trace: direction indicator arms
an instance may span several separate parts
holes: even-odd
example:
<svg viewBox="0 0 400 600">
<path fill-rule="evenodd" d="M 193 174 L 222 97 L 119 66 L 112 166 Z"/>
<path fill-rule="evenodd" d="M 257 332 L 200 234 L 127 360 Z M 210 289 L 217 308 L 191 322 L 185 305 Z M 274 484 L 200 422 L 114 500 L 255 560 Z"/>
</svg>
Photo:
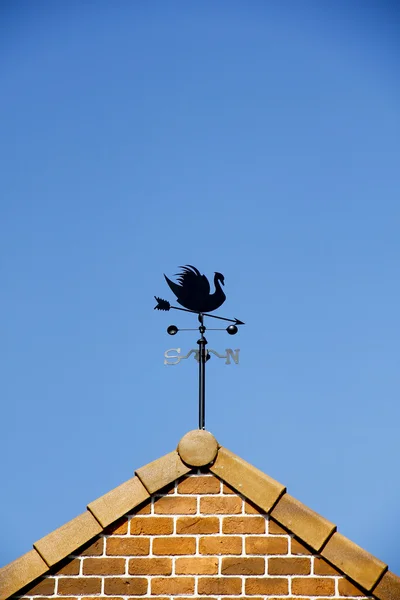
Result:
<svg viewBox="0 0 400 600">
<path fill-rule="evenodd" d="M 227 333 L 234 336 L 238 331 L 238 326 L 245 324 L 240 320 L 208 314 L 220 307 L 225 302 L 226 296 L 220 284 L 224 285 L 224 276 L 216 271 L 214 275 L 214 283 L 215 291 L 211 293 L 209 281 L 205 275 L 201 275 L 197 268 L 191 265 L 180 267 L 181 272 L 176 274 L 178 283 L 173 282 L 164 274 L 165 280 L 176 297 L 178 302 L 183 308 L 176 306 L 171 306 L 170 302 L 159 297 L 155 296 L 157 304 L 153 309 L 162 311 L 177 310 L 198 314 L 200 337 L 197 342 L 199 348 L 198 352 L 199 372 L 199 429 L 205 429 L 205 363 L 212 357 L 206 349 L 207 341 L 204 335 L 207 328 L 204 324 L 204 317 L 213 318 L 233 323 L 226 328 Z M 174 325 L 170 325 L 167 329 L 168 335 L 175 335 L 180 331 L 194 331 L 198 329 L 179 329 Z M 211 350 L 217 357 L 226 358 L 216 352 Z M 211 329 L 223 331 L 223 329 Z"/>
</svg>

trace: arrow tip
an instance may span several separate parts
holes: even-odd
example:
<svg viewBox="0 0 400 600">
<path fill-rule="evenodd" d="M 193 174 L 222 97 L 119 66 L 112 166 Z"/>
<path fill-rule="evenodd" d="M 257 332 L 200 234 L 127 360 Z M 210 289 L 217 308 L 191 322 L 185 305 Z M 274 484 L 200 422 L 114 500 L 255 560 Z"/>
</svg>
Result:
<svg viewBox="0 0 400 600">
<path fill-rule="evenodd" d="M 235 324 L 238 325 L 244 325 L 245 323 L 241 321 L 236 318 L 235 319 Z"/>
</svg>

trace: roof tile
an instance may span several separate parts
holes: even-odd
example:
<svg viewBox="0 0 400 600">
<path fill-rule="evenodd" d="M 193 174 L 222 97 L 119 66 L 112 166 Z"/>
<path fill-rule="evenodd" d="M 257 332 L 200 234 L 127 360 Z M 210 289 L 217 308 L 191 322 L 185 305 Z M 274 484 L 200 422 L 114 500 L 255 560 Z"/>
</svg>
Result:
<svg viewBox="0 0 400 600">
<path fill-rule="evenodd" d="M 364 550 L 341 534 L 336 532 L 329 540 L 321 553 L 322 556 L 368 591 L 372 589 L 382 574 L 387 569 L 387 565 Z"/>
<path fill-rule="evenodd" d="M 92 502 L 87 506 L 88 510 L 93 514 L 102 527 L 106 527 L 122 516 L 129 512 L 150 497 L 149 493 L 141 482 L 138 477 L 133 477 L 104 495 Z"/>
<path fill-rule="evenodd" d="M 101 525 L 89 511 L 87 511 L 75 518 L 41 539 L 34 544 L 34 547 L 39 553 L 49 566 L 51 566 L 58 562 L 87 542 L 103 530 Z"/>
<path fill-rule="evenodd" d="M 225 448 L 220 448 L 215 463 L 209 468 L 213 473 L 218 476 L 240 493 L 253 502 L 266 512 L 270 511 L 272 507 L 281 495 L 285 491 L 285 487 L 256 468 L 234 454 Z"/>
<path fill-rule="evenodd" d="M 384 575 L 378 585 L 374 588 L 373 593 L 380 600 L 398 600 L 400 597 L 400 578 L 393 573 L 389 571 L 384 574 Z"/>
<path fill-rule="evenodd" d="M 35 549 L 33 549 L 9 564 L 0 569 L 0 600 L 4 600 L 18 591 L 48 571 L 48 566 Z"/>
<path fill-rule="evenodd" d="M 184 464 L 176 450 L 140 468 L 136 472 L 136 474 L 150 494 L 158 491 L 183 475 L 187 474 L 192 469 Z"/>
<path fill-rule="evenodd" d="M 280 499 L 272 511 L 271 516 L 280 524 L 291 531 L 304 542 L 314 549 L 319 551 L 323 545 L 332 533 L 336 529 L 335 525 L 318 514 L 290 495 L 286 493 Z"/>
</svg>

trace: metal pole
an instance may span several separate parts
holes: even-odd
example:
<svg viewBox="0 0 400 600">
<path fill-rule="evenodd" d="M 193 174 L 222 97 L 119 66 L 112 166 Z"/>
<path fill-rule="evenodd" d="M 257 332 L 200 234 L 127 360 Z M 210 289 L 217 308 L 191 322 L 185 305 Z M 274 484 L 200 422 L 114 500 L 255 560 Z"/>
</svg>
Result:
<svg viewBox="0 0 400 600">
<path fill-rule="evenodd" d="M 206 329 L 204 325 L 203 318 L 203 314 L 200 313 L 198 318 L 200 323 L 199 329 L 201 336 L 197 343 L 198 343 L 199 347 L 199 429 L 204 430 L 205 428 L 205 368 L 207 357 L 206 347 L 207 341 L 204 335 Z"/>
</svg>

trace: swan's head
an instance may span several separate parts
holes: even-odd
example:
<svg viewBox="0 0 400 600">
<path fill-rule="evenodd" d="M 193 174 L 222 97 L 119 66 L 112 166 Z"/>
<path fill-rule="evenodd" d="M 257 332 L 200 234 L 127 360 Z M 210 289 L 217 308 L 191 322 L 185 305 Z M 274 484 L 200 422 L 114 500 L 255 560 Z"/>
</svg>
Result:
<svg viewBox="0 0 400 600">
<path fill-rule="evenodd" d="M 224 275 L 218 272 L 215 272 L 215 278 L 216 282 L 217 280 L 221 282 L 222 285 L 224 285 Z"/>
</svg>

